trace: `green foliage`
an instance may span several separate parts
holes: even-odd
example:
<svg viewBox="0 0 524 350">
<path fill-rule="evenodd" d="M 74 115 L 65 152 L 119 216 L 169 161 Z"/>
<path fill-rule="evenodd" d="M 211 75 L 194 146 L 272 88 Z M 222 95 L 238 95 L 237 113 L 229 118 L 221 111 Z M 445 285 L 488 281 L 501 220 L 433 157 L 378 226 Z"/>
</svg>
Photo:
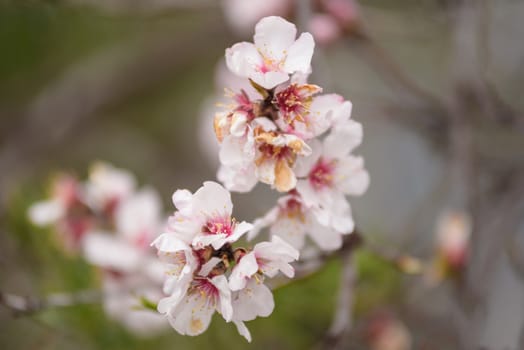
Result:
<svg viewBox="0 0 524 350">
<path fill-rule="evenodd" d="M 358 274 L 356 295 L 354 312 L 357 316 L 365 314 L 382 305 L 392 304 L 396 302 L 402 285 L 402 275 L 400 271 L 389 262 L 377 255 L 364 249 L 360 249 L 355 254 L 355 261 L 357 265 Z"/>
</svg>

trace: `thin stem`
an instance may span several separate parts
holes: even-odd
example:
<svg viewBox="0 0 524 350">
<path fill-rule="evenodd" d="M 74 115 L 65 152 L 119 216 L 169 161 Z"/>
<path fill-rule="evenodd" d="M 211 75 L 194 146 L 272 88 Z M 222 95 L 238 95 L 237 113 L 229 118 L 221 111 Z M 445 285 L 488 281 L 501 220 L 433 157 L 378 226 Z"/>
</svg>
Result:
<svg viewBox="0 0 524 350">
<path fill-rule="evenodd" d="M 83 304 L 93 304 L 100 303 L 104 296 L 103 292 L 96 290 L 84 290 L 73 293 L 59 293 L 53 294 L 43 297 L 33 297 L 23 296 L 2 292 L 0 292 L 0 303 L 12 312 L 16 316 L 20 316 L 31 315 L 52 308 L 65 307 Z"/>
<path fill-rule="evenodd" d="M 339 293 L 337 299 L 333 320 L 328 332 L 326 342 L 337 348 L 344 348 L 344 337 L 349 331 L 352 325 L 352 320 L 351 315 L 354 297 L 354 290 L 356 278 L 356 272 L 353 255 L 353 251 L 349 250 L 344 252 L 342 259 L 343 266 L 340 280 Z"/>
</svg>

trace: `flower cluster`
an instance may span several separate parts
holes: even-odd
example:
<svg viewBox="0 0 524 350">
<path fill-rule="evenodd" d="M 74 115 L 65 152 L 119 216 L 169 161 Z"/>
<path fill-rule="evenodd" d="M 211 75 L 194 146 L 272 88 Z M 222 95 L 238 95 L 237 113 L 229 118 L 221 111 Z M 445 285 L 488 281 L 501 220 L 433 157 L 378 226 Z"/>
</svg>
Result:
<svg viewBox="0 0 524 350">
<path fill-rule="evenodd" d="M 362 125 L 350 119 L 352 104 L 337 94 L 322 94 L 322 87 L 307 83 L 314 46 L 313 37 L 308 33 L 303 33 L 296 39 L 297 30 L 294 25 L 279 17 L 266 17 L 259 21 L 255 28 L 254 43 L 241 42 L 226 50 L 226 65 L 232 73 L 243 79 L 254 88 L 229 92 L 232 102 L 226 106 L 226 110 L 216 114 L 214 122 L 215 133 L 220 143 L 220 167 L 218 177 L 230 191 L 249 192 L 259 181 L 268 184 L 280 192 L 287 193 L 265 217 L 255 222 L 255 228 L 249 235 L 252 239 L 262 227 L 271 226 L 271 233 L 282 237 L 298 249 L 303 248 L 306 233 L 324 250 L 338 249 L 342 243 L 341 235 L 351 233 L 355 228 L 349 204 L 344 195 L 362 195 L 369 185 L 369 177 L 362 158 L 350 154 L 362 142 Z"/>
<path fill-rule="evenodd" d="M 220 168 L 217 177 L 224 185 L 207 181 L 195 192 L 177 189 L 171 198 L 177 210 L 166 220 L 162 220 L 160 202 L 152 189 L 137 190 L 134 176 L 105 164 L 94 166 L 85 184 L 70 176 L 58 177 L 49 201 L 35 204 L 29 212 L 33 222 L 41 225 L 54 224 L 68 251 L 80 251 L 89 262 L 101 268 L 104 276 L 104 289 L 117 297 L 108 297 L 104 305 L 109 314 L 138 331 L 168 321 L 178 333 L 192 336 L 200 334 L 207 329 L 216 311 L 228 322 L 233 322 L 242 336 L 251 342 L 251 335 L 244 322 L 271 315 L 275 305 L 273 295 L 264 281 L 281 273 L 289 278 L 294 277 L 295 271 L 291 263 L 297 260 L 308 236 L 322 251 L 341 248 L 343 235 L 352 233 L 355 225 L 346 195 L 359 196 L 365 192 L 370 181 L 362 158 L 351 153 L 362 142 L 362 126 L 350 118 L 353 104 L 336 94 L 322 94 L 322 87 L 307 82 L 315 43 L 311 34 L 303 33 L 297 38 L 296 26 L 279 17 L 265 17 L 256 24 L 254 43 L 241 42 L 226 50 L 226 67 L 236 77 L 224 110 L 215 114 L 213 124 L 219 147 Z M 282 194 L 275 207 L 252 224 L 234 219 L 230 191 L 250 192 L 258 182 L 266 183 Z M 145 295 L 152 300 L 158 300 L 157 309 L 163 316 L 152 314 L 139 315 L 131 309 L 134 299 L 129 291 Z M 245 236 L 252 239 L 268 226 L 272 239 L 247 247 L 234 246 Z M 151 247 L 156 248 L 157 258 L 153 254 Z"/>
<path fill-rule="evenodd" d="M 98 267 L 102 272 L 102 282 L 104 293 L 104 308 L 109 316 L 119 321 L 136 333 L 144 334 L 164 328 L 166 323 L 162 317 L 146 310 L 138 310 L 137 295 L 153 300 L 160 300 L 163 277 L 162 266 L 149 246 L 164 224 L 160 199 L 157 193 L 151 188 L 137 189 L 135 177 L 128 172 L 104 163 L 97 163 L 91 168 L 87 181 L 82 182 L 70 175 L 59 175 L 53 182 L 50 199 L 33 205 L 29 211 L 30 219 L 36 224 L 41 226 L 54 225 L 58 236 L 58 240 L 68 254 L 79 253 L 91 264 Z"/>
<path fill-rule="evenodd" d="M 157 248 L 159 258 L 164 263 L 166 276 L 163 292 L 169 295 L 158 303 L 159 312 L 166 315 L 173 328 L 179 333 L 194 336 L 202 333 L 208 328 L 213 314 L 217 311 L 228 322 L 233 322 L 241 335 L 251 342 L 251 336 L 244 322 L 252 320 L 259 316 L 266 317 L 272 313 L 274 306 L 273 294 L 263 282 L 266 277 L 273 277 L 280 271 L 288 277 L 294 277 L 294 269 L 289 263 L 298 259 L 298 251 L 275 235 L 271 242 L 260 242 L 251 249 L 239 247 L 235 249 L 231 245 L 253 227 L 250 223 L 237 221 L 232 216 L 233 207 L 229 191 L 214 182 L 205 182 L 203 186 L 193 194 L 187 190 L 177 190 L 173 196 L 173 202 L 177 210 L 169 219 L 166 232 L 160 235 L 152 244 Z"/>
</svg>

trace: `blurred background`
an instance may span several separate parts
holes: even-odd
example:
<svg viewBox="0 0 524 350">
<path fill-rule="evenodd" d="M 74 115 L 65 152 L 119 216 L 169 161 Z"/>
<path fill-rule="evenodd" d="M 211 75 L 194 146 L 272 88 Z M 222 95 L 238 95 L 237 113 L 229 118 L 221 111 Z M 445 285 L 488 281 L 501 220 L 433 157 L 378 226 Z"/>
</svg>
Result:
<svg viewBox="0 0 524 350">
<path fill-rule="evenodd" d="M 324 92 L 340 94 L 353 102 L 353 118 L 364 125 L 364 143 L 356 152 L 364 157 L 372 182 L 366 195 L 350 201 L 363 243 L 348 259 L 333 255 L 319 271 L 276 290 L 274 314 L 248 323 L 255 341 L 249 347 L 281 349 L 326 348 L 389 350 L 422 349 L 524 349 L 524 121 L 522 92 L 524 88 L 524 0 L 320 0 L 316 1 L 202 0 L 106 0 L 0 1 L 0 291 L 31 297 L 96 288 L 101 283 L 98 271 L 79 258 L 64 253 L 53 241 L 51 231 L 34 226 L 26 219 L 29 205 L 46 197 L 51 175 L 64 170 L 84 179 L 93 161 L 105 161 L 135 173 L 140 184 L 154 186 L 161 195 L 166 214 L 172 212 L 171 195 L 178 188 L 197 189 L 203 181 L 215 179 L 218 160 L 213 150 L 212 129 L 213 104 L 223 96 L 219 67 L 225 48 L 241 40 L 251 41 L 257 19 L 272 14 L 283 16 L 297 24 L 300 31 L 312 31 L 317 43 L 310 82 L 323 86 Z M 244 348 L 248 346 L 232 326 L 216 316 L 209 330 L 199 337 L 182 337 L 169 327 L 163 333 L 140 337 L 106 316 L 100 304 L 90 303 L 18 315 L 0 305 L 0 348 L 9 349 L 139 349 Z M 276 195 L 260 184 L 252 194 L 234 194 L 235 216 L 250 221 L 262 215 L 273 205 Z M 340 333 L 331 327 L 343 287 L 350 283 L 345 293 L 352 305 L 344 311 L 350 319 Z"/>
</svg>

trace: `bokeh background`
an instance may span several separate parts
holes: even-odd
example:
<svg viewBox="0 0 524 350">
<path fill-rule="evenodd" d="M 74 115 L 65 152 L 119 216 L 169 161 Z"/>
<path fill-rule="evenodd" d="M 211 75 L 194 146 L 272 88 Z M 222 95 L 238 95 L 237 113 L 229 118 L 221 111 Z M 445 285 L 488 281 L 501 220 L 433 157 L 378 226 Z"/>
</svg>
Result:
<svg viewBox="0 0 524 350">
<path fill-rule="evenodd" d="M 333 17 L 338 28 L 332 39 L 317 43 L 311 81 L 353 101 L 353 118 L 364 125 L 364 143 L 356 152 L 364 156 L 371 178 L 370 190 L 361 198 L 351 200 L 356 222 L 365 242 L 351 259 L 355 273 L 351 327 L 337 346 L 350 349 L 524 349 L 524 113 L 524 69 L 524 1 L 514 0 L 374 0 L 350 1 L 355 12 L 343 21 L 318 2 L 297 0 L 269 9 L 297 23 L 300 30 L 310 30 L 317 11 Z M 216 83 L 217 67 L 226 47 L 252 37 L 252 25 L 240 25 L 259 2 L 231 13 L 238 2 L 213 0 L 117 0 L 5 1 L 0 1 L 0 291 L 33 297 L 94 288 L 101 282 L 97 271 L 80 258 L 66 255 L 54 244 L 50 231 L 32 226 L 27 219 L 28 206 L 45 197 L 49 178 L 61 169 L 84 177 L 92 161 L 103 160 L 136 173 L 141 184 L 148 184 L 160 191 L 167 213 L 171 211 L 170 196 L 176 188 L 197 189 L 204 180 L 216 179 L 217 157 L 209 151 L 210 107 L 223 88 Z M 248 346 L 232 326 L 216 316 L 209 330 L 197 338 L 179 336 L 173 329 L 148 338 L 138 337 L 105 316 L 100 304 L 48 309 L 32 315 L 17 316 L 0 305 L 0 349 L 159 349 L 244 348 Z M 334 256 L 317 273 L 275 291 L 276 309 L 270 317 L 248 323 L 254 338 L 251 348 L 295 349 L 336 347 L 325 339 L 336 307 L 343 262 Z M 435 228 L 443 211 L 464 212 L 473 222 L 467 261 L 459 272 L 429 283 L 425 273 L 410 274 L 398 264 L 398 257 L 410 256 L 429 266 L 435 259 Z M 253 193 L 234 195 L 235 217 L 252 220 L 270 209 L 276 195 L 260 184 Z M 390 323 L 395 325 L 384 346 L 373 341 Z"/>
</svg>

